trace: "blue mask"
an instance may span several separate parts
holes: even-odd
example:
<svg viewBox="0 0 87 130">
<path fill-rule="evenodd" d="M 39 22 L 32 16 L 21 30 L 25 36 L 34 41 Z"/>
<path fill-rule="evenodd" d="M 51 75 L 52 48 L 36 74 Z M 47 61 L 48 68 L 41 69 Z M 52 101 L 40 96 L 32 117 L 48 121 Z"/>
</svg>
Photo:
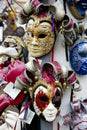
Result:
<svg viewBox="0 0 87 130">
<path fill-rule="evenodd" d="M 86 17 L 87 4 L 87 0 L 81 0 L 77 1 L 69 0 L 68 1 L 69 8 L 74 17 L 78 19 L 82 19 Z"/>
<path fill-rule="evenodd" d="M 73 46 L 70 50 L 70 63 L 73 70 L 78 74 L 82 75 L 86 75 L 87 73 L 87 42 L 82 41 L 80 42 L 79 42 Z"/>
</svg>

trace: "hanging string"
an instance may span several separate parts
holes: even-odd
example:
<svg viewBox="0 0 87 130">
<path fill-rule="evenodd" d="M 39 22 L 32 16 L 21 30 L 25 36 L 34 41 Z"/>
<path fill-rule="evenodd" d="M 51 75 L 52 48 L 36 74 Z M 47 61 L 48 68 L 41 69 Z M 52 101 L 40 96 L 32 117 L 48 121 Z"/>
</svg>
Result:
<svg viewBox="0 0 87 130">
<path fill-rule="evenodd" d="M 66 1 L 68 0 L 63 0 L 63 4 L 65 12 L 66 13 L 67 13 L 66 6 Z"/>
<path fill-rule="evenodd" d="M 35 58 L 38 66 L 39 71 L 40 69 L 40 63 L 38 59 L 39 58 Z"/>
<path fill-rule="evenodd" d="M 61 124 L 57 123 L 57 130 L 60 130 L 60 125 Z"/>
<path fill-rule="evenodd" d="M 65 48 L 66 60 L 67 62 L 69 60 L 68 55 L 68 47 L 65 41 Z"/>
<path fill-rule="evenodd" d="M 53 46 L 51 53 L 51 56 L 50 59 L 52 63 L 54 60 L 54 48 Z"/>
</svg>

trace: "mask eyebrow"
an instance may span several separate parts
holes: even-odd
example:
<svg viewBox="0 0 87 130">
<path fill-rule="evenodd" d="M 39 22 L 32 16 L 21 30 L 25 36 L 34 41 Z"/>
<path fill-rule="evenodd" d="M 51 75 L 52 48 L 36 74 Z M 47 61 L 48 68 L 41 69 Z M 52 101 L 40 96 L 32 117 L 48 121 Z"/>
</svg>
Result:
<svg viewBox="0 0 87 130">
<path fill-rule="evenodd" d="M 41 23 L 46 22 L 50 24 L 52 27 L 52 23 L 51 22 L 46 20 L 42 20 L 42 21 L 39 22 Z"/>
<path fill-rule="evenodd" d="M 26 28 L 30 20 L 33 20 L 34 23 L 35 19 L 32 17 L 31 17 L 28 19 L 28 23 L 26 24 Z"/>
<path fill-rule="evenodd" d="M 32 96 L 34 100 L 34 95 L 36 90 L 41 86 L 42 86 L 42 87 L 47 89 L 47 86 L 43 85 L 44 84 L 39 84 L 34 90 L 33 92 L 33 96 Z"/>
<path fill-rule="evenodd" d="M 35 21 L 36 20 L 32 17 L 30 17 L 28 21 L 31 20 Z"/>
<path fill-rule="evenodd" d="M 47 89 L 47 86 L 43 85 L 44 84 L 40 84 L 35 88 L 34 93 L 35 91 L 35 90 L 41 86 L 42 86 L 42 87 Z"/>
</svg>

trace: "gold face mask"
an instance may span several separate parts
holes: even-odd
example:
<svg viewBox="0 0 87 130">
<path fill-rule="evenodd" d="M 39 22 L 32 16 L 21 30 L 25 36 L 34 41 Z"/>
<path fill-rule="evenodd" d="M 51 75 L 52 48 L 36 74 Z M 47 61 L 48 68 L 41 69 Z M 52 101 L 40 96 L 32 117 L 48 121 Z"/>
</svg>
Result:
<svg viewBox="0 0 87 130">
<path fill-rule="evenodd" d="M 29 20 L 26 27 L 25 42 L 27 48 L 31 56 L 36 57 L 40 57 L 45 55 L 51 51 L 54 45 L 55 41 L 55 31 L 52 31 L 52 19 L 50 17 L 46 17 L 42 18 L 43 17 L 38 18 L 40 17 L 33 15 L 29 18 Z"/>
</svg>

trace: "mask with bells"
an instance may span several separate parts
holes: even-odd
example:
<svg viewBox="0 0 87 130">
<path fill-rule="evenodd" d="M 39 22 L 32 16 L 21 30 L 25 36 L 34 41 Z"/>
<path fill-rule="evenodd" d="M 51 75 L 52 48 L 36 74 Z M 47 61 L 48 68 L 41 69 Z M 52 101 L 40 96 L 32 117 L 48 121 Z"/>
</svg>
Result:
<svg viewBox="0 0 87 130">
<path fill-rule="evenodd" d="M 37 80 L 34 84 L 33 86 L 29 87 L 29 90 L 31 98 L 33 102 L 33 106 L 36 114 L 41 118 L 48 122 L 50 122 L 54 121 L 57 116 L 59 115 L 60 111 L 61 100 L 63 95 L 63 93 L 67 87 L 67 82 L 65 82 L 65 78 L 63 74 L 62 69 L 59 63 L 55 61 L 51 63 L 45 63 L 42 68 L 40 77 Z M 66 77 L 68 73 L 69 72 L 67 72 Z"/>
<path fill-rule="evenodd" d="M 42 16 L 44 17 L 40 16 L 42 17 L 35 15 L 31 15 L 33 16 L 30 16 L 29 20 L 26 26 L 25 41 L 26 47 L 27 47 L 29 52 L 31 56 L 36 57 L 40 57 L 45 55 L 49 53 L 52 49 L 54 45 L 57 33 L 58 33 L 56 29 L 56 23 L 54 27 L 54 19 L 50 18 L 52 17 Z"/>
<path fill-rule="evenodd" d="M 62 100 L 63 93 L 70 85 L 74 84 L 78 81 L 74 72 L 72 71 L 68 71 L 65 66 L 61 66 L 57 61 L 49 62 L 45 63 L 40 69 L 40 65 L 38 69 L 38 64 L 36 60 L 35 59 L 31 59 L 26 65 L 26 68 L 22 74 L 16 78 L 15 84 L 16 88 L 23 90 L 25 89 L 25 90 L 29 92 L 32 102 L 33 107 L 35 112 L 38 116 L 46 121 L 50 122 L 54 121 L 57 116 L 60 112 L 61 98 Z M 79 89 L 78 87 L 77 90 Z"/>
</svg>

